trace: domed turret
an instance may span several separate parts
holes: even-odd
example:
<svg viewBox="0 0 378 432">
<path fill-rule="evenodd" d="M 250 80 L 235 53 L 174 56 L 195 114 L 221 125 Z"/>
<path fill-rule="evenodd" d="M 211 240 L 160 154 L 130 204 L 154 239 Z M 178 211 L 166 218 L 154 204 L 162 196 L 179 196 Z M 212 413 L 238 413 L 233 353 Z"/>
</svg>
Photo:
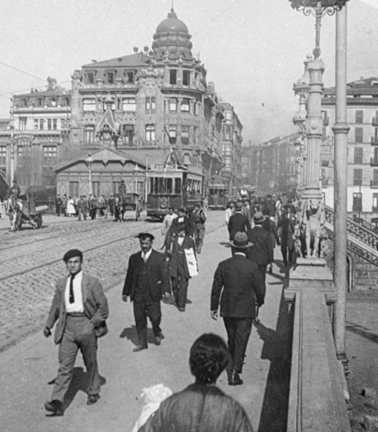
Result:
<svg viewBox="0 0 378 432">
<path fill-rule="evenodd" d="M 179 32 L 188 34 L 188 29 L 185 23 L 177 18 L 177 16 L 173 8 L 172 8 L 170 13 L 168 13 L 168 17 L 159 24 L 156 30 L 156 34 L 168 32 Z"/>
</svg>

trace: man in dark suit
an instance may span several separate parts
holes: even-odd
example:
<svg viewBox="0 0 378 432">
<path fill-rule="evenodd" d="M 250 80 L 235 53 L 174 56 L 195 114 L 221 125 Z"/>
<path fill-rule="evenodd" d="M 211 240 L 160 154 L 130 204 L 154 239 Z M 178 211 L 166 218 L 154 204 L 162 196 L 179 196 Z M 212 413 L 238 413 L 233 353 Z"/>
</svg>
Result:
<svg viewBox="0 0 378 432">
<path fill-rule="evenodd" d="M 97 338 L 107 334 L 106 319 L 108 315 L 108 304 L 99 280 L 82 272 L 83 253 L 79 250 L 75 249 L 67 252 L 63 258 L 66 264 L 69 274 L 57 282 L 56 289 L 49 315 L 43 332 L 46 337 L 51 336 L 51 329 L 57 320 L 54 338 L 55 343 L 59 345 L 59 366 L 58 375 L 55 381 L 51 401 L 45 402 L 45 409 L 56 415 L 63 415 L 64 409 L 64 397 L 71 381 L 77 350 L 81 350 L 87 370 L 88 380 L 88 405 L 96 403 L 100 396 L 100 377 L 98 372 L 97 353 Z"/>
<path fill-rule="evenodd" d="M 238 232 L 230 243 L 233 251 L 233 257 L 221 262 L 215 272 L 211 295 L 211 317 L 216 320 L 218 316 L 218 308 L 220 302 L 220 315 L 223 317 L 228 337 L 228 345 L 232 361 L 227 370 L 229 385 L 239 385 L 243 383 L 239 375 L 242 371 L 243 363 L 248 342 L 252 327 L 253 320 L 256 315 L 256 300 L 258 306 L 263 305 L 265 296 L 265 284 L 262 276 L 257 264 L 247 259 L 246 254 L 251 245 L 245 232 Z"/>
<path fill-rule="evenodd" d="M 288 264 L 287 255 L 289 260 L 289 264 L 291 264 L 293 259 L 294 245 L 294 237 L 296 221 L 296 217 L 291 211 L 291 207 L 289 203 L 284 206 L 284 212 L 281 217 L 277 225 L 278 231 L 281 231 L 281 249 L 284 265 L 287 266 Z"/>
<path fill-rule="evenodd" d="M 169 275 L 164 255 L 152 249 L 152 245 L 154 238 L 153 234 L 146 233 L 142 233 L 137 236 L 140 241 L 141 251 L 130 256 L 127 272 L 122 294 L 122 300 L 126 302 L 128 295 L 133 303 L 134 315 L 136 324 L 136 328 L 139 342 L 133 351 L 137 352 L 148 348 L 147 341 L 147 316 L 150 320 L 152 325 L 156 345 L 160 345 L 161 341 L 164 337 L 160 327 L 161 319 L 161 301 L 164 291 L 164 298 L 170 298 L 170 290 Z"/>
<path fill-rule="evenodd" d="M 173 219 L 171 226 L 171 230 L 170 234 L 172 235 L 176 235 L 177 236 L 181 229 L 181 227 L 184 223 L 185 229 L 185 235 L 188 236 L 193 237 L 193 225 L 190 219 L 190 218 L 185 215 L 185 208 L 181 207 L 178 210 L 177 214 L 178 214 L 177 218 Z"/>
<path fill-rule="evenodd" d="M 242 202 L 237 200 L 235 208 L 235 214 L 232 215 L 229 219 L 228 225 L 229 235 L 230 241 L 234 239 L 235 234 L 238 232 L 244 232 L 248 231 L 251 227 L 247 217 L 242 214 L 243 206 Z"/>
<path fill-rule="evenodd" d="M 267 231 L 263 229 L 262 225 L 265 219 L 265 218 L 261 212 L 256 212 L 253 219 L 255 227 L 247 232 L 248 238 L 252 245 L 247 254 L 248 259 L 249 259 L 257 264 L 265 283 L 267 265 L 272 264 L 273 255 L 273 251 L 271 237 Z"/>
</svg>

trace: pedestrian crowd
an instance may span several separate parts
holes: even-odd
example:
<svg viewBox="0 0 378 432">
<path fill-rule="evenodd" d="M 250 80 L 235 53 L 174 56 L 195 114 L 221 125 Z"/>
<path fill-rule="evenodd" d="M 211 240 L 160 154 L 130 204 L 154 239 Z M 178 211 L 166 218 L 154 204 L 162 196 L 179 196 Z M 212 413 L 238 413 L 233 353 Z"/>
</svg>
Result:
<svg viewBox="0 0 378 432">
<path fill-rule="evenodd" d="M 179 393 L 165 392 L 165 398 L 144 424 L 138 424 L 139 431 L 161 432 L 194 430 L 199 431 L 252 431 L 251 423 L 241 405 L 216 387 L 216 382 L 222 371 L 226 370 L 229 386 L 243 385 L 242 375 L 246 351 L 253 324 L 258 325 L 258 310 L 264 305 L 266 289 L 266 271 L 272 272 L 273 248 L 280 244 L 285 266 L 293 260 L 293 251 L 289 239 L 295 227 L 295 208 L 292 202 L 283 203 L 284 199 L 268 196 L 263 199 L 251 200 L 247 197 L 230 202 L 225 215 L 229 236 L 230 258 L 220 262 L 215 271 L 209 302 L 211 318 L 215 320 L 222 316 L 228 343 L 215 334 L 204 334 L 195 341 L 190 351 L 189 366 L 196 381 Z M 161 231 L 164 241 L 162 250 L 158 251 L 153 248 L 154 236 L 149 232 L 139 233 L 140 251 L 130 255 L 121 300 L 132 302 L 138 342 L 133 350 L 136 354 L 148 348 L 147 333 L 148 319 L 151 323 L 155 344 L 160 346 L 165 337 L 162 328 L 162 301 L 175 306 L 179 312 L 185 312 L 188 301 L 189 280 L 198 275 L 197 255 L 203 253 L 207 216 L 201 204 L 197 203 L 191 213 L 184 208 L 170 208 L 163 221 Z M 108 304 L 100 281 L 83 271 L 83 253 L 76 249 L 67 252 L 63 258 L 69 274 L 58 281 L 50 312 L 43 332 L 46 337 L 51 336 L 51 330 L 55 324 L 54 342 L 59 345 L 59 367 L 51 398 L 45 404 L 45 409 L 55 415 L 64 415 L 65 397 L 71 379 L 77 353 L 80 348 L 88 373 L 87 400 L 88 406 L 96 403 L 100 397 L 100 382 L 97 358 L 98 339 L 107 333 Z M 76 203 L 81 210 L 80 198 Z M 71 200 L 67 199 L 66 210 Z"/>
</svg>

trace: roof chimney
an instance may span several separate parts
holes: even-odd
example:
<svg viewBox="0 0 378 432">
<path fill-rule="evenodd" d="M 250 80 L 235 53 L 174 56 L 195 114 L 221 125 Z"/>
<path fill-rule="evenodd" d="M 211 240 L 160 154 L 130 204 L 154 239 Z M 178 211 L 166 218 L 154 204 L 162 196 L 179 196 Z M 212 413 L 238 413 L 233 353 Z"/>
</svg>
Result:
<svg viewBox="0 0 378 432">
<path fill-rule="evenodd" d="M 134 53 L 138 53 L 138 47 L 134 47 L 133 49 Z"/>
<path fill-rule="evenodd" d="M 93 59 L 92 58 L 92 63 L 97 63 L 97 60 Z"/>
</svg>

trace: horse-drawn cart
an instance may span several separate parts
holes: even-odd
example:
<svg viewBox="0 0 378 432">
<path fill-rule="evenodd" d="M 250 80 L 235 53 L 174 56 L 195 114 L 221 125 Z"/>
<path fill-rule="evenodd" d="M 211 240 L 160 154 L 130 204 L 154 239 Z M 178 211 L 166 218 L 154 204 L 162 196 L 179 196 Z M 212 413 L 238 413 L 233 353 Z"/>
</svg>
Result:
<svg viewBox="0 0 378 432">
<path fill-rule="evenodd" d="M 45 205 L 35 207 L 35 211 L 30 212 L 27 205 L 25 206 L 24 207 L 24 211 L 21 212 L 21 216 L 19 224 L 19 229 L 23 228 L 22 227 L 22 224 L 30 224 L 33 228 L 34 229 L 38 229 L 42 227 L 43 223 L 43 213 L 44 215 L 47 211 L 49 206 Z"/>
<path fill-rule="evenodd" d="M 29 202 L 23 202 L 19 200 L 12 196 L 7 202 L 7 213 L 9 216 L 11 227 L 11 231 L 17 231 L 21 229 L 23 224 L 27 224 L 31 225 L 33 229 L 37 229 L 42 227 L 43 221 L 43 214 L 48 210 L 48 206 L 45 205 L 36 207 L 34 206 L 31 207 Z"/>
<path fill-rule="evenodd" d="M 135 193 L 124 193 L 116 196 L 115 205 L 115 221 L 125 221 L 128 212 L 133 212 L 132 216 L 133 220 L 137 221 L 139 219 L 141 210 L 141 205 L 139 197 L 139 194 Z"/>
</svg>

